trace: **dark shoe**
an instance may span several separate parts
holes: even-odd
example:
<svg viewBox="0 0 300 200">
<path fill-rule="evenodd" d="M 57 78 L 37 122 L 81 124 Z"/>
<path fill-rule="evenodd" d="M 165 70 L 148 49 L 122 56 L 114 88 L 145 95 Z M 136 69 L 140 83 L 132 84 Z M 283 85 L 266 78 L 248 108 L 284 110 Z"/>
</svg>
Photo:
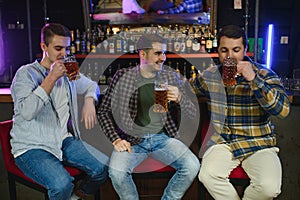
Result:
<svg viewBox="0 0 300 200">
<path fill-rule="evenodd" d="M 94 196 L 90 194 L 85 194 L 80 190 L 75 190 L 74 193 L 78 198 L 79 196 L 79 200 L 94 200 Z"/>
</svg>

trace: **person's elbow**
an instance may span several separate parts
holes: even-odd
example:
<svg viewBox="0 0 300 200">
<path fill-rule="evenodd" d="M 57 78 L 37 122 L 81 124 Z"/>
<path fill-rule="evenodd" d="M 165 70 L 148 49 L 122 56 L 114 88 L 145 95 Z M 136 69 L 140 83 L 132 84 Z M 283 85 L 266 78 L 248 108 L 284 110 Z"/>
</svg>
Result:
<svg viewBox="0 0 300 200">
<path fill-rule="evenodd" d="M 280 113 L 279 112 L 278 118 L 283 119 L 287 117 L 289 115 L 290 111 L 290 105 L 285 105 Z"/>
</svg>

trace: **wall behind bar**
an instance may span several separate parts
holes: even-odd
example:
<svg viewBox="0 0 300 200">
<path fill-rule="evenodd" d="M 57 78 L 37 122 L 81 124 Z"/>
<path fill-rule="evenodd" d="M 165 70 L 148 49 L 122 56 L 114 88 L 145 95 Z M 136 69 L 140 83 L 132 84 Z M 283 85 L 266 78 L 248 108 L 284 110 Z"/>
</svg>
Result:
<svg viewBox="0 0 300 200">
<path fill-rule="evenodd" d="M 59 22 L 69 27 L 70 29 L 79 28 L 83 29 L 84 26 L 82 5 L 80 0 L 75 1 L 69 0 L 42 0 L 38 1 L 26 0 L 1 0 L 0 4 L 1 12 L 0 22 L 2 26 L 0 33 L 3 37 L 4 45 L 4 58 L 5 74 L 0 76 L 0 86 L 8 86 L 18 68 L 22 65 L 33 61 L 36 59 L 36 55 L 41 52 L 39 42 L 40 44 L 40 28 L 47 22 Z M 30 55 L 29 42 L 31 41 L 32 48 L 32 58 Z M 30 22 L 27 21 L 30 17 Z"/>
<path fill-rule="evenodd" d="M 299 1 L 293 0 L 289 0 L 281 1 L 278 0 L 274 1 L 260 1 L 260 11 L 259 32 L 262 38 L 267 36 L 265 34 L 268 24 L 274 24 L 273 56 L 273 60 L 272 69 L 282 76 L 289 76 L 292 72 L 292 67 L 289 62 L 291 58 L 295 56 L 295 52 L 291 49 L 293 42 L 294 44 L 296 38 L 292 38 L 293 32 L 293 28 L 292 19 L 298 15 L 299 10 L 298 9 L 297 14 L 294 8 L 297 3 L 299 6 Z M 288 44 L 281 43 L 281 39 L 286 36 L 288 37 Z"/>
<path fill-rule="evenodd" d="M 3 37 L 4 53 L 4 74 L 1 75 L 0 80 L 1 82 L 8 83 L 12 80 L 11 79 L 17 68 L 15 67 L 28 62 L 29 53 L 28 51 L 29 45 L 28 40 L 26 14 L 26 0 L 19 1 L 13 0 L 5 0 L 0 4 L 1 8 L 1 25 L 2 29 L 0 33 Z"/>
<path fill-rule="evenodd" d="M 265 43 L 267 40 L 266 36 L 267 32 L 267 28 L 269 24 L 274 24 L 273 56 L 272 69 L 277 72 L 281 76 L 291 77 L 294 68 L 300 68 L 300 63 L 296 61 L 300 54 L 300 40 L 299 42 L 300 32 L 298 24 L 300 19 L 299 11 L 300 1 L 294 0 L 267 0 L 259 1 L 259 16 L 255 16 L 255 0 L 249 0 L 249 14 L 248 37 L 255 37 L 255 17 L 258 17 L 259 23 L 258 37 L 263 38 Z M 246 0 L 242 0 L 243 10 L 238 10 L 234 9 L 234 5 L 232 0 L 223 0 L 218 2 L 218 8 L 217 25 L 219 28 L 228 24 L 234 24 L 245 27 L 245 4 Z M 281 43 L 283 37 L 288 37 L 288 43 L 286 44 Z M 265 63 L 265 55 L 263 54 L 260 62 Z"/>
<path fill-rule="evenodd" d="M 72 29 L 78 28 L 83 29 L 84 25 L 81 1 L 67 0 L 62 1 L 58 0 L 44 0 L 38 1 L 22 0 L 1 0 L 0 6 L 1 8 L 1 23 L 3 28 L 2 32 L 4 40 L 4 62 L 6 73 L 0 77 L 0 87 L 4 83 L 9 84 L 16 70 L 23 64 L 31 62 L 35 59 L 35 55 L 41 52 L 39 47 L 40 37 L 40 29 L 45 22 L 45 17 L 48 17 L 50 22 L 60 22 Z M 300 68 L 300 64 L 296 60 L 300 56 L 299 43 L 300 34 L 298 24 L 300 16 L 297 9 L 300 7 L 300 1 L 292 0 L 265 0 L 260 1 L 259 22 L 259 37 L 266 39 L 266 30 L 269 23 L 273 23 L 275 28 L 274 33 L 274 46 L 273 63 L 272 68 L 281 76 L 286 76 L 291 77 L 294 68 Z M 242 0 L 243 4 L 243 10 L 234 10 L 232 0 L 223 0 L 218 2 L 217 27 L 219 28 L 227 24 L 231 23 L 244 26 L 245 4 L 246 0 Z M 254 37 L 255 4 L 256 0 L 249 0 L 249 24 L 248 29 L 249 37 Z M 29 55 L 28 26 L 27 18 L 30 15 L 31 31 L 32 59 Z M 288 36 L 288 44 L 280 44 L 282 36 Z M 24 25 L 18 28 L 17 22 Z M 29 9 L 26 8 L 27 1 L 29 2 Z M 8 27 L 12 25 L 16 28 Z"/>
</svg>

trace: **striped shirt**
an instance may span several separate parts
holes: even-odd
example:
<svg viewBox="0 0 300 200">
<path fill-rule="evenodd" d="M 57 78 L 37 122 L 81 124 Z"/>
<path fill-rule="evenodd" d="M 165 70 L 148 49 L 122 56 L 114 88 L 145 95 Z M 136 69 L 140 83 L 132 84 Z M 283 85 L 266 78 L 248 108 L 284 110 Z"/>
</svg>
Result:
<svg viewBox="0 0 300 200">
<path fill-rule="evenodd" d="M 221 66 L 216 66 L 205 72 L 202 77 L 191 82 L 193 88 L 196 94 L 204 93 L 208 98 L 208 104 L 214 128 L 214 133 L 212 133 L 210 140 L 210 144 L 221 143 L 225 143 L 229 145 L 232 151 L 234 158 L 243 158 L 248 156 L 261 149 L 272 147 L 276 145 L 276 139 L 275 128 L 270 119 L 271 116 L 282 118 L 286 117 L 289 113 L 290 109 L 290 103 L 287 95 L 276 73 L 269 69 L 265 68 L 258 64 L 254 64 L 251 60 L 256 76 L 253 81 L 247 81 L 241 76 L 237 78 L 237 85 L 230 88 L 225 88 L 221 79 Z"/>
<path fill-rule="evenodd" d="M 119 138 L 125 139 L 133 145 L 137 144 L 141 142 L 141 135 L 134 134 L 134 122 L 138 113 L 138 84 L 141 77 L 139 70 L 139 67 L 134 67 L 130 68 L 125 68 L 117 71 L 103 98 L 101 105 L 97 111 L 97 115 L 99 123 L 104 133 L 108 138 L 112 142 Z M 179 112 L 191 118 L 194 118 L 196 114 L 196 107 L 184 92 L 183 84 L 180 78 L 175 71 L 162 70 L 160 73 L 160 78 L 167 80 L 169 85 L 177 86 L 182 94 L 182 97 L 180 103 L 170 102 L 167 114 L 162 114 L 161 118 L 167 135 L 178 138 L 179 136 L 178 130 L 176 122 L 176 118 L 174 115 L 174 109 L 180 109 Z"/>
<path fill-rule="evenodd" d="M 173 14 L 185 12 L 188 13 L 192 13 L 201 12 L 202 10 L 202 0 L 183 0 L 178 6 L 170 8 L 166 10 L 164 10 L 164 14 Z"/>
</svg>

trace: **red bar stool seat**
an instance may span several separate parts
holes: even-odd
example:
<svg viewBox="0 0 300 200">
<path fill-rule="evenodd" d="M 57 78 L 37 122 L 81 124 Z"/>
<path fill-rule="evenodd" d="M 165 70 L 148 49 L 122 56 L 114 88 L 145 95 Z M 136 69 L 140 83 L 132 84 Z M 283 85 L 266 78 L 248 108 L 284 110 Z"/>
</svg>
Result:
<svg viewBox="0 0 300 200">
<path fill-rule="evenodd" d="M 250 183 L 250 179 L 247 174 L 241 166 L 237 166 L 230 174 L 229 177 L 230 181 L 237 190 L 240 196 L 243 196 L 244 190 Z M 207 133 L 212 131 L 210 126 L 209 125 L 209 120 L 204 120 L 202 124 L 202 133 L 201 138 L 202 144 L 205 139 L 205 137 Z"/>
<path fill-rule="evenodd" d="M 11 151 L 10 138 L 11 140 L 10 132 L 13 122 L 12 120 L 8 120 L 6 121 L 0 122 L 0 138 L 2 151 L 4 162 L 8 177 L 9 190 L 10 198 L 12 200 L 17 200 L 16 186 L 16 182 L 18 182 L 31 188 L 41 192 L 44 193 L 45 199 L 47 200 L 48 198 L 47 189 L 45 188 L 28 177 L 19 169 L 15 163 L 15 161 Z M 85 173 L 76 168 L 65 166 L 65 168 L 69 173 L 72 176 L 76 179 L 81 178 L 84 174 Z M 100 197 L 100 190 L 95 195 L 95 199 L 99 199 Z"/>
</svg>

